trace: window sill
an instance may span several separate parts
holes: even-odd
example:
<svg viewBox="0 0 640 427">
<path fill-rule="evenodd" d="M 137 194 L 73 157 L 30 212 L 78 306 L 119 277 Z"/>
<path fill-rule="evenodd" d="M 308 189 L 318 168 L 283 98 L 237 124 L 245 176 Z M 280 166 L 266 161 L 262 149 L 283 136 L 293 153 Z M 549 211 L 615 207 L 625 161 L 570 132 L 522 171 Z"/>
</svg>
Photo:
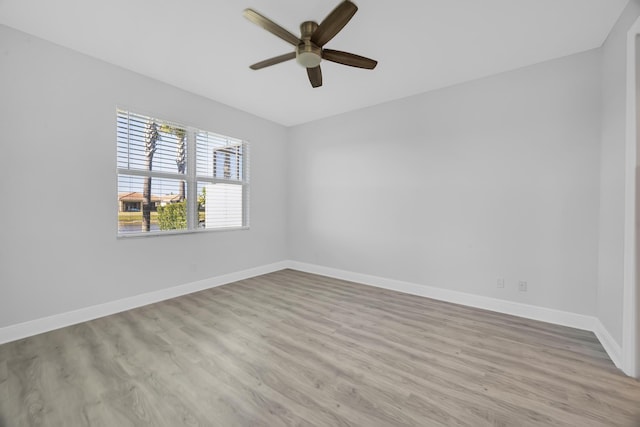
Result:
<svg viewBox="0 0 640 427">
<path fill-rule="evenodd" d="M 207 229 L 185 230 L 163 231 L 145 232 L 135 233 L 121 234 L 117 234 L 117 239 L 130 239 L 143 238 L 163 236 L 169 236 L 189 234 L 200 234 L 235 231 L 248 230 L 251 228 L 248 226 L 243 226 L 241 227 L 233 227 L 225 228 Z"/>
</svg>

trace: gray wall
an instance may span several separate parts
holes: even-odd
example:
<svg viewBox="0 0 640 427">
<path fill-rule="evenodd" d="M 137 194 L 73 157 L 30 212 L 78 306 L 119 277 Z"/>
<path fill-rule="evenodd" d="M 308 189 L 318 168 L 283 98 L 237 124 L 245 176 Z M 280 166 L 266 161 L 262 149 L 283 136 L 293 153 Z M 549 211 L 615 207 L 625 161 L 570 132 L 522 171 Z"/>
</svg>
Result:
<svg viewBox="0 0 640 427">
<path fill-rule="evenodd" d="M 2 199 L 0 237 L 0 327 L 48 316 L 286 259 L 285 190 L 285 169 L 286 129 L 278 125 L 13 30 L 0 25 L 0 195 Z M 136 111 L 249 140 L 251 144 L 251 230 L 116 240 L 116 179 L 115 106 L 124 106 Z"/>
<path fill-rule="evenodd" d="M 623 272 L 624 250 L 624 220 L 626 105 L 626 72 L 627 32 L 640 14 L 640 1 L 632 0 L 623 13 L 602 48 L 603 61 L 602 106 L 602 131 L 600 161 L 601 176 L 600 186 L 599 237 L 597 316 L 618 344 L 622 344 Z"/>
<path fill-rule="evenodd" d="M 597 316 L 617 341 L 621 343 L 626 31 L 640 13 L 639 1 L 631 1 L 604 48 L 288 129 L 0 25 L 0 122 L 1 129 L 0 194 L 4 202 L 0 214 L 0 327 L 291 258 L 295 260 Z M 252 141 L 251 230 L 122 240 L 115 239 L 115 111 L 116 105 Z M 528 280 L 529 293 L 517 293 L 516 281 Z M 494 282 L 500 276 L 507 280 L 507 289 L 498 290 Z"/>
<path fill-rule="evenodd" d="M 596 298 L 601 98 L 601 51 L 596 50 L 292 128 L 289 156 L 289 253 L 298 261 L 590 315 L 596 312 Z M 528 281 L 528 293 L 517 292 L 518 280 Z M 498 276 L 507 279 L 506 289 L 495 288 Z"/>
</svg>

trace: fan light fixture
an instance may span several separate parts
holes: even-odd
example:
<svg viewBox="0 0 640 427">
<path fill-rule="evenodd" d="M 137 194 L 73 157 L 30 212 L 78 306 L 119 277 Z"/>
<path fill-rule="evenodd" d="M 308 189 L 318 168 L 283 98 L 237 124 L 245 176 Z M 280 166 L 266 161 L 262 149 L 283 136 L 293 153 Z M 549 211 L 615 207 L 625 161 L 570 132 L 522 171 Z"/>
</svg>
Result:
<svg viewBox="0 0 640 427">
<path fill-rule="evenodd" d="M 314 68 L 321 63 L 321 57 L 315 53 L 307 52 L 303 52 L 297 54 L 296 60 L 298 64 L 306 68 Z"/>
<path fill-rule="evenodd" d="M 298 47 L 296 51 L 296 60 L 298 64 L 306 68 L 314 68 L 320 65 L 322 59 L 321 55 L 322 53 L 322 49 L 314 45 L 309 42 L 305 41 L 305 43 L 301 43 Z"/>
</svg>

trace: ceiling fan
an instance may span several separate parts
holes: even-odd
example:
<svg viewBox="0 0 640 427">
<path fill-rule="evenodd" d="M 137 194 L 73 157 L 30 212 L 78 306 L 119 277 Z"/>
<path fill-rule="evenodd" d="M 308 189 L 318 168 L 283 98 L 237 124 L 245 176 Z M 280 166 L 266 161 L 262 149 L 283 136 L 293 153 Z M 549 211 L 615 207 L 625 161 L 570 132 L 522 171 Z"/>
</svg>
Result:
<svg viewBox="0 0 640 427">
<path fill-rule="evenodd" d="M 322 59 L 354 67 L 366 69 L 375 69 L 377 61 L 351 53 L 323 48 L 349 21 L 359 8 L 349 0 L 343 0 L 319 25 L 313 21 L 305 21 L 300 26 L 301 36 L 299 38 L 287 30 L 252 9 L 244 9 L 244 16 L 249 20 L 296 47 L 295 51 L 274 57 L 251 65 L 250 69 L 257 70 L 296 58 L 298 63 L 307 69 L 307 73 L 311 84 L 314 88 L 322 86 L 322 74 L 320 66 Z"/>
</svg>

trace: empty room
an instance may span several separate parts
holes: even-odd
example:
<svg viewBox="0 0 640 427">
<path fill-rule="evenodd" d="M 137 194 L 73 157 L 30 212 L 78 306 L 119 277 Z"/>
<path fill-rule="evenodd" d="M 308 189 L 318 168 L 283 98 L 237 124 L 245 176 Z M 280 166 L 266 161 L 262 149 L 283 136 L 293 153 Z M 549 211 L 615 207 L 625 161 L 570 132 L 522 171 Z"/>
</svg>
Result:
<svg viewBox="0 0 640 427">
<path fill-rule="evenodd" d="M 0 367 L 0 426 L 640 426 L 640 208 L 638 167 L 640 156 L 640 0 L 441 0 L 390 2 L 363 0 L 192 0 L 90 1 L 0 0 Z"/>
</svg>

